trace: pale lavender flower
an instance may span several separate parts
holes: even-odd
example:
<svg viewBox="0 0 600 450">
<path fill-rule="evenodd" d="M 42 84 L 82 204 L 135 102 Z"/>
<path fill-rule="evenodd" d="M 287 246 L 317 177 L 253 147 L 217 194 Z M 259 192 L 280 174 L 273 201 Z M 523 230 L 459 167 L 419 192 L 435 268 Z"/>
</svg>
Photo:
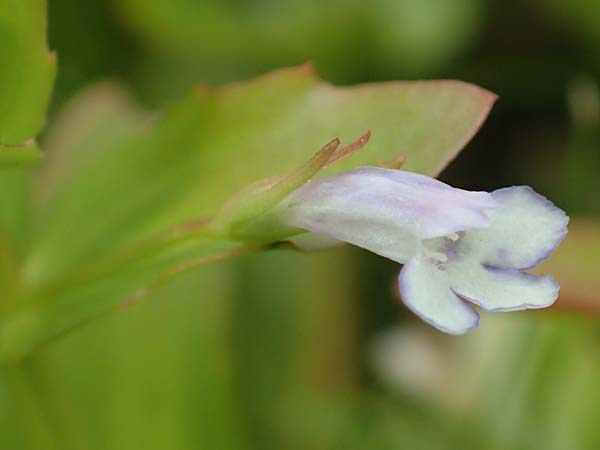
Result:
<svg viewBox="0 0 600 450">
<path fill-rule="evenodd" d="M 487 311 L 507 311 L 547 307 L 554 302 L 558 294 L 558 285 L 550 275 L 536 276 L 525 272 L 549 256 L 566 234 L 568 219 L 564 212 L 529 187 L 523 186 L 501 189 L 491 193 L 466 191 L 452 187 L 430 177 L 402 171 L 370 167 L 365 167 L 348 172 L 316 179 L 307 183 L 287 198 L 279 207 L 282 219 L 287 225 L 303 229 L 321 236 L 354 244 L 403 264 L 399 279 L 399 289 L 404 303 L 425 321 L 445 332 L 455 334 L 465 333 L 478 325 L 479 315 L 470 303 L 477 305 Z"/>
</svg>

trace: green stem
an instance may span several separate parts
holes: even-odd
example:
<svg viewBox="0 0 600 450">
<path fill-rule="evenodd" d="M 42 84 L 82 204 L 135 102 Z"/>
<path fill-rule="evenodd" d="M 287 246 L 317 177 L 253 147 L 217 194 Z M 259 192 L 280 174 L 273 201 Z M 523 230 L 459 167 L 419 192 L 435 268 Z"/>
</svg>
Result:
<svg viewBox="0 0 600 450">
<path fill-rule="evenodd" d="M 249 245 L 243 242 L 226 240 L 205 224 L 177 228 L 159 237 L 131 247 L 113 257 L 103 260 L 28 293 L 25 298 L 0 318 L 0 362 L 17 360 L 28 354 L 41 343 L 54 339 L 71 330 L 111 311 L 117 306 L 130 304 L 128 300 L 141 298 L 161 283 L 180 272 L 205 264 L 230 257 L 256 251 L 266 246 L 261 244 Z"/>
<path fill-rule="evenodd" d="M 14 251 L 3 227 L 0 224 L 0 312 L 8 309 L 17 302 L 19 283 L 19 275 L 17 269 L 17 264 Z"/>
<path fill-rule="evenodd" d="M 45 297 L 60 291 L 66 287 L 85 284 L 93 281 L 97 281 L 112 276 L 139 261 L 158 255 L 162 252 L 176 245 L 194 241 L 203 241 L 207 242 L 225 240 L 222 234 L 210 227 L 210 222 L 202 221 L 189 225 L 181 226 L 139 243 L 134 244 L 115 254 L 100 260 L 69 273 L 40 287 L 35 291 Z"/>
<path fill-rule="evenodd" d="M 30 144 L 19 146 L 11 146 L 0 143 L 0 166 L 4 167 L 7 166 L 14 166 L 32 164 L 38 163 L 42 157 L 41 153 L 35 144 Z"/>
<path fill-rule="evenodd" d="M 52 425 L 36 384 L 28 367 L 22 363 L 0 367 L 0 378 L 4 380 L 10 392 L 14 405 L 13 417 L 16 422 L 15 433 L 20 428 L 28 432 L 20 433 L 28 448 L 52 450 L 58 448 L 57 444 L 59 440 L 55 429 Z"/>
</svg>

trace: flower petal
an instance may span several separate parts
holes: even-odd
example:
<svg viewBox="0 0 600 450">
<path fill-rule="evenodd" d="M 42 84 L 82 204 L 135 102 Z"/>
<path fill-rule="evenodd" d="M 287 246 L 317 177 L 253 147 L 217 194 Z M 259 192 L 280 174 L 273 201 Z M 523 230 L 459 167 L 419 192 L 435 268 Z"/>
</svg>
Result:
<svg viewBox="0 0 600 450">
<path fill-rule="evenodd" d="M 451 287 L 456 294 L 488 311 L 512 311 L 547 307 L 553 304 L 558 296 L 559 287 L 554 278 L 548 275 L 538 276 L 512 269 L 508 269 L 484 267 L 478 264 L 457 264 L 448 268 L 448 273 L 451 279 Z"/>
<path fill-rule="evenodd" d="M 479 316 L 473 307 L 469 305 L 456 296 L 450 288 L 448 273 L 439 269 L 427 259 L 419 257 L 415 257 L 404 266 L 399 276 L 399 288 L 403 302 L 414 312 L 426 322 L 444 332 L 452 334 L 463 334 L 478 326 Z"/>
<path fill-rule="evenodd" d="M 490 212 L 491 226 L 485 229 L 477 230 L 471 230 L 465 233 L 459 244 L 462 253 L 469 254 L 477 257 L 481 263 L 491 266 L 504 268 L 527 269 L 534 267 L 549 256 L 565 236 L 567 232 L 568 216 L 551 202 L 528 186 L 519 186 L 501 189 L 491 193 L 498 204 L 498 208 Z"/>
<path fill-rule="evenodd" d="M 312 180 L 289 196 L 280 206 L 279 211 L 286 224 L 357 245 L 402 263 L 406 262 L 415 255 L 421 240 L 445 235 L 469 229 L 488 226 L 490 222 L 486 211 L 495 207 L 495 203 L 490 194 L 483 192 L 471 192 L 454 188 L 427 176 L 395 170 L 370 167 L 363 167 L 352 171 Z"/>
</svg>

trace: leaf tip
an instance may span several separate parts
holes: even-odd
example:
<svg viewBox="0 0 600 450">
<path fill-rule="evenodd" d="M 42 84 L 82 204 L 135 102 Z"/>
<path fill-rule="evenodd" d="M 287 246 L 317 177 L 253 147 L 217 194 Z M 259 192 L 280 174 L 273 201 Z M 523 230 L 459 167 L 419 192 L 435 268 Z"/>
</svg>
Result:
<svg viewBox="0 0 600 450">
<path fill-rule="evenodd" d="M 482 123 L 486 119 L 499 97 L 498 95 L 484 88 L 478 87 L 480 86 L 475 86 L 476 90 L 477 89 L 482 101 L 484 113 L 483 119 Z"/>
<path fill-rule="evenodd" d="M 364 147 L 369 140 L 371 136 L 371 131 L 369 130 L 352 143 L 333 153 L 327 162 L 324 167 L 328 167 L 337 162 L 350 156 L 355 153 L 359 150 Z"/>
<path fill-rule="evenodd" d="M 468 83 L 460 81 L 453 81 L 456 83 L 470 89 L 476 93 L 480 101 L 478 103 L 478 116 L 469 132 L 465 136 L 455 147 L 446 159 L 439 164 L 432 173 L 433 177 L 439 175 L 456 157 L 465 146 L 477 133 L 489 115 L 491 110 L 498 98 L 496 94 L 486 89 L 471 83 Z"/>
<path fill-rule="evenodd" d="M 336 137 L 329 142 L 319 150 L 315 154 L 310 161 L 314 161 L 321 160 L 324 155 L 323 162 L 320 168 L 326 167 L 331 162 L 333 158 L 335 158 L 337 148 L 339 147 L 341 143 L 340 139 Z"/>
<path fill-rule="evenodd" d="M 391 169 L 399 170 L 404 164 L 406 160 L 406 156 L 404 155 L 399 155 L 399 156 L 382 164 L 381 167 Z"/>
</svg>

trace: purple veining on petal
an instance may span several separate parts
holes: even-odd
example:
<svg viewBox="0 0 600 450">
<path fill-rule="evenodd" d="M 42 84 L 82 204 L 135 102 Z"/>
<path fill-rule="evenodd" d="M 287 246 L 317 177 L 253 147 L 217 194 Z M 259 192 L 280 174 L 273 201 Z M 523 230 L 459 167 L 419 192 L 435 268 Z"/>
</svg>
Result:
<svg viewBox="0 0 600 450">
<path fill-rule="evenodd" d="M 458 260 L 461 255 L 460 248 L 460 244 L 461 239 L 465 232 L 457 232 L 459 238 L 455 241 L 448 238 L 444 238 L 440 251 L 447 256 L 448 260 L 448 265 Z"/>
</svg>

